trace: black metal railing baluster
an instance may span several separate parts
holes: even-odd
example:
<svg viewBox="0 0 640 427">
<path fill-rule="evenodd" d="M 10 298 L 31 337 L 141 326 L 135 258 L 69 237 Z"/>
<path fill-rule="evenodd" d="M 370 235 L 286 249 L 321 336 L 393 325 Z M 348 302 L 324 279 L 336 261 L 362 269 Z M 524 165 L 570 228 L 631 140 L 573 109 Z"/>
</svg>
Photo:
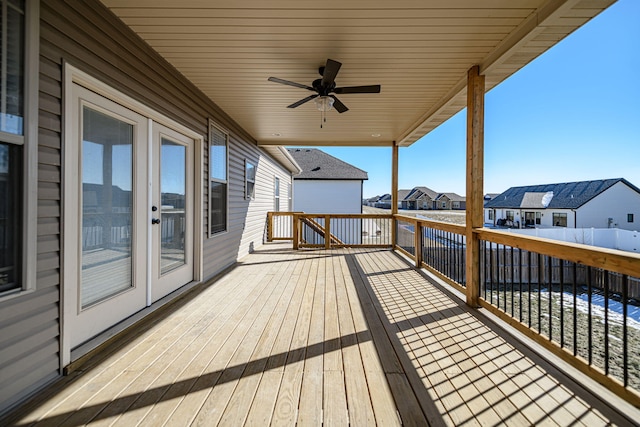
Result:
<svg viewBox="0 0 640 427">
<path fill-rule="evenodd" d="M 572 287 L 573 295 L 573 352 L 574 356 L 577 356 L 578 348 L 577 318 L 578 315 L 577 310 L 577 263 L 573 262 L 573 285 Z"/>
<path fill-rule="evenodd" d="M 564 320 L 564 260 L 559 259 L 560 265 L 559 277 L 560 287 L 560 294 L 559 292 L 560 300 L 560 344 L 561 348 L 564 348 L 564 335 L 565 337 L 564 331 L 565 327 Z"/>
<path fill-rule="evenodd" d="M 528 273 L 527 277 L 528 285 L 528 305 L 527 309 L 528 317 L 528 325 L 530 329 L 532 324 L 531 301 L 531 278 L 532 268 L 531 270 L 532 255 L 530 251 L 527 251 L 528 261 L 528 267 L 527 265 Z"/>
<path fill-rule="evenodd" d="M 628 387 L 628 333 L 627 324 L 628 308 L 627 304 L 628 298 L 628 289 L 629 279 L 628 275 L 623 275 L 622 280 L 622 296 L 623 334 L 623 377 L 623 381 L 624 387 Z"/>
<path fill-rule="evenodd" d="M 510 247 L 511 263 L 511 274 L 510 281 L 511 303 L 511 317 L 514 317 L 514 298 L 515 290 L 514 292 L 515 273 L 514 254 L 514 250 L 513 246 Z"/>
<path fill-rule="evenodd" d="M 587 348 L 588 352 L 588 364 L 592 366 L 592 278 L 591 276 L 592 270 L 590 266 L 587 266 L 587 275 L 586 279 L 587 281 L 588 303 L 588 344 Z"/>
<path fill-rule="evenodd" d="M 549 332 L 548 335 L 551 342 L 553 339 L 553 265 L 554 257 L 545 257 L 548 261 L 547 279 L 548 283 L 547 285 L 548 289 L 548 306 L 549 328 Z"/>
<path fill-rule="evenodd" d="M 537 312 L 538 332 L 540 333 L 542 332 L 541 325 L 542 327 L 541 316 L 541 308 L 542 304 L 541 299 L 541 289 L 543 281 L 543 258 L 541 254 L 537 254 L 538 268 L 538 275 L 537 298 L 537 308 L 538 314 Z"/>
<path fill-rule="evenodd" d="M 604 340 L 604 366 L 605 374 L 609 376 L 609 293 L 610 275 L 611 273 L 607 271 L 603 271 L 604 277 Z"/>
<path fill-rule="evenodd" d="M 519 321 L 522 322 L 522 308 L 523 304 L 522 299 L 523 270 L 522 257 L 522 249 L 518 249 L 518 266 L 519 264 L 518 273 L 518 277 L 519 299 Z"/>
</svg>

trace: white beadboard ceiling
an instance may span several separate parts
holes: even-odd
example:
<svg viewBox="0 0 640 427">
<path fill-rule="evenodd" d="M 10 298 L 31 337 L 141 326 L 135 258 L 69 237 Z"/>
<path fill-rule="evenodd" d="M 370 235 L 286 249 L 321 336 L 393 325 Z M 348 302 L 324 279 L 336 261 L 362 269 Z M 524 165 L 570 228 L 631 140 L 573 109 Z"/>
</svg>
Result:
<svg viewBox="0 0 640 427">
<path fill-rule="evenodd" d="M 395 141 L 401 146 L 408 146 L 462 109 L 466 103 L 466 73 L 475 63 L 486 76 L 486 89 L 489 90 L 606 8 L 616 0 L 204 0 L 101 0 L 120 18 L 254 137 L 259 145 L 390 145 Z M 317 70 L 328 58 L 343 63 L 335 81 L 339 87 L 381 84 L 380 94 L 343 94 L 337 96 L 350 110 L 344 113 L 329 112 L 322 130 L 319 112 L 312 101 L 292 110 L 285 107 L 313 93 L 307 90 L 266 81 L 271 76 L 308 85 L 320 77 Z"/>
</svg>

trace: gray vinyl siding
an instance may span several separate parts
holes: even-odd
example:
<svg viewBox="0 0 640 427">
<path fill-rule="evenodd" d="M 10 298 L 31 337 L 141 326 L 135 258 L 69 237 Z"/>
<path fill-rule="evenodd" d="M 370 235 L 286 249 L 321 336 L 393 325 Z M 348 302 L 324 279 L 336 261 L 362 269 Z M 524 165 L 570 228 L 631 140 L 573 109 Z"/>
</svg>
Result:
<svg viewBox="0 0 640 427">
<path fill-rule="evenodd" d="M 231 134 L 229 144 L 228 230 L 214 235 L 204 240 L 204 280 L 208 279 L 234 263 L 240 258 L 248 254 L 251 247 L 255 249 L 264 243 L 267 211 L 273 211 L 273 183 L 276 176 L 281 180 L 281 196 L 286 200 L 287 183 L 291 181 L 291 174 L 265 153 L 253 144 L 248 144 L 236 138 Z M 245 158 L 256 166 L 255 198 L 251 200 L 245 199 Z"/>
<path fill-rule="evenodd" d="M 272 195 L 266 196 L 266 188 L 272 185 L 272 177 L 265 183 L 256 184 L 260 197 L 250 203 L 244 200 L 244 157 L 253 159 L 268 173 L 277 173 L 284 184 L 289 174 L 258 148 L 250 136 L 193 85 L 185 79 L 97 0 L 49 0 L 40 2 L 40 46 L 38 166 L 37 265 L 28 267 L 37 270 L 37 283 L 34 292 L 0 302 L 0 416 L 60 375 L 60 362 L 61 240 L 63 226 L 61 222 L 63 129 L 63 69 L 66 62 L 204 136 L 203 200 L 204 204 L 204 275 L 209 277 L 235 262 L 238 256 L 248 252 L 249 242 L 262 242 L 266 211 L 272 209 Z M 208 188 L 207 184 L 208 118 L 229 130 L 230 134 L 229 232 L 214 238 L 207 238 Z M 261 208 L 248 209 L 250 204 Z"/>
</svg>

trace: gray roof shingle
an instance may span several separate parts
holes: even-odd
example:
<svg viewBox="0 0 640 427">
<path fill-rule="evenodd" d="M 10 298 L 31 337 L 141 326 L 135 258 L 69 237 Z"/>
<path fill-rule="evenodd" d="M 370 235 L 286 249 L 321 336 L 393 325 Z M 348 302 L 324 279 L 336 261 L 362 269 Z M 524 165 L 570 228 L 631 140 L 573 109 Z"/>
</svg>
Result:
<svg viewBox="0 0 640 427">
<path fill-rule="evenodd" d="M 547 209 L 573 209 L 578 208 L 617 183 L 622 182 L 640 194 L 640 189 L 639 189 L 623 178 L 610 179 L 539 185 L 516 187 L 512 187 L 491 200 L 485 203 L 485 208 L 534 208 L 543 209 L 544 205 L 543 201 L 548 203 Z M 549 202 L 545 197 L 546 194 L 552 192 L 553 196 Z M 547 198 L 551 196 L 550 193 Z"/>
<path fill-rule="evenodd" d="M 317 149 L 301 148 L 295 148 L 293 149 L 288 149 L 288 151 L 302 170 L 300 174 L 295 176 L 294 179 L 299 180 L 368 180 L 368 173 L 358 168 Z"/>
<path fill-rule="evenodd" d="M 408 201 L 414 201 L 421 197 L 425 193 L 429 198 L 433 200 L 440 194 L 426 187 L 418 187 L 414 187 L 406 196 L 403 200 Z"/>
</svg>

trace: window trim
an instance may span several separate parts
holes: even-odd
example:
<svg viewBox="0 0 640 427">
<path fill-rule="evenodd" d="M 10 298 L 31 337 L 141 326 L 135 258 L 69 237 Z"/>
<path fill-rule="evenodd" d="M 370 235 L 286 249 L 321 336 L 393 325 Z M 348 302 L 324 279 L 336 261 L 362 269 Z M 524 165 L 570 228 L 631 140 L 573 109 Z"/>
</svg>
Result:
<svg viewBox="0 0 640 427">
<path fill-rule="evenodd" d="M 24 88 L 24 120 L 23 135 L 15 135 L 0 131 L 0 138 L 5 142 L 23 146 L 23 169 L 22 173 L 23 181 L 22 185 L 23 193 L 22 233 L 21 286 L 15 289 L 8 290 L 0 295 L 0 301 L 4 301 L 36 291 L 37 253 L 36 249 L 37 235 L 37 225 L 38 141 L 37 137 L 39 124 L 38 118 L 39 64 L 40 14 L 40 0 L 25 0 L 25 52 L 24 57 L 25 65 Z"/>
<path fill-rule="evenodd" d="M 255 187 L 257 170 L 257 166 L 251 161 L 245 158 L 244 182 L 245 193 L 244 196 L 245 200 L 255 200 Z M 254 171 L 254 175 L 253 180 L 250 180 L 248 174 L 248 165 L 252 166 Z M 248 194 L 248 183 L 252 183 L 253 185 L 251 194 Z"/>
<path fill-rule="evenodd" d="M 208 198 L 207 202 L 208 208 L 208 219 L 207 217 L 208 228 L 207 233 L 209 238 L 227 233 L 229 230 L 229 171 L 230 145 L 230 132 L 220 125 L 209 118 L 208 129 L 208 157 L 207 180 Z M 226 149 L 226 180 L 215 179 L 211 177 L 211 162 L 212 132 L 214 128 L 225 135 Z M 211 182 L 222 183 L 226 185 L 226 199 L 225 206 L 226 210 L 225 217 L 225 227 L 223 231 L 212 232 L 211 214 L 212 210 L 211 201 Z"/>
<path fill-rule="evenodd" d="M 628 213 L 627 216 L 627 223 L 634 223 L 634 213 Z"/>
<path fill-rule="evenodd" d="M 552 215 L 552 226 L 555 227 L 559 227 L 568 228 L 568 216 L 566 212 L 553 212 Z M 563 218 L 564 220 L 564 225 L 556 225 L 556 219 L 558 218 Z"/>
</svg>

